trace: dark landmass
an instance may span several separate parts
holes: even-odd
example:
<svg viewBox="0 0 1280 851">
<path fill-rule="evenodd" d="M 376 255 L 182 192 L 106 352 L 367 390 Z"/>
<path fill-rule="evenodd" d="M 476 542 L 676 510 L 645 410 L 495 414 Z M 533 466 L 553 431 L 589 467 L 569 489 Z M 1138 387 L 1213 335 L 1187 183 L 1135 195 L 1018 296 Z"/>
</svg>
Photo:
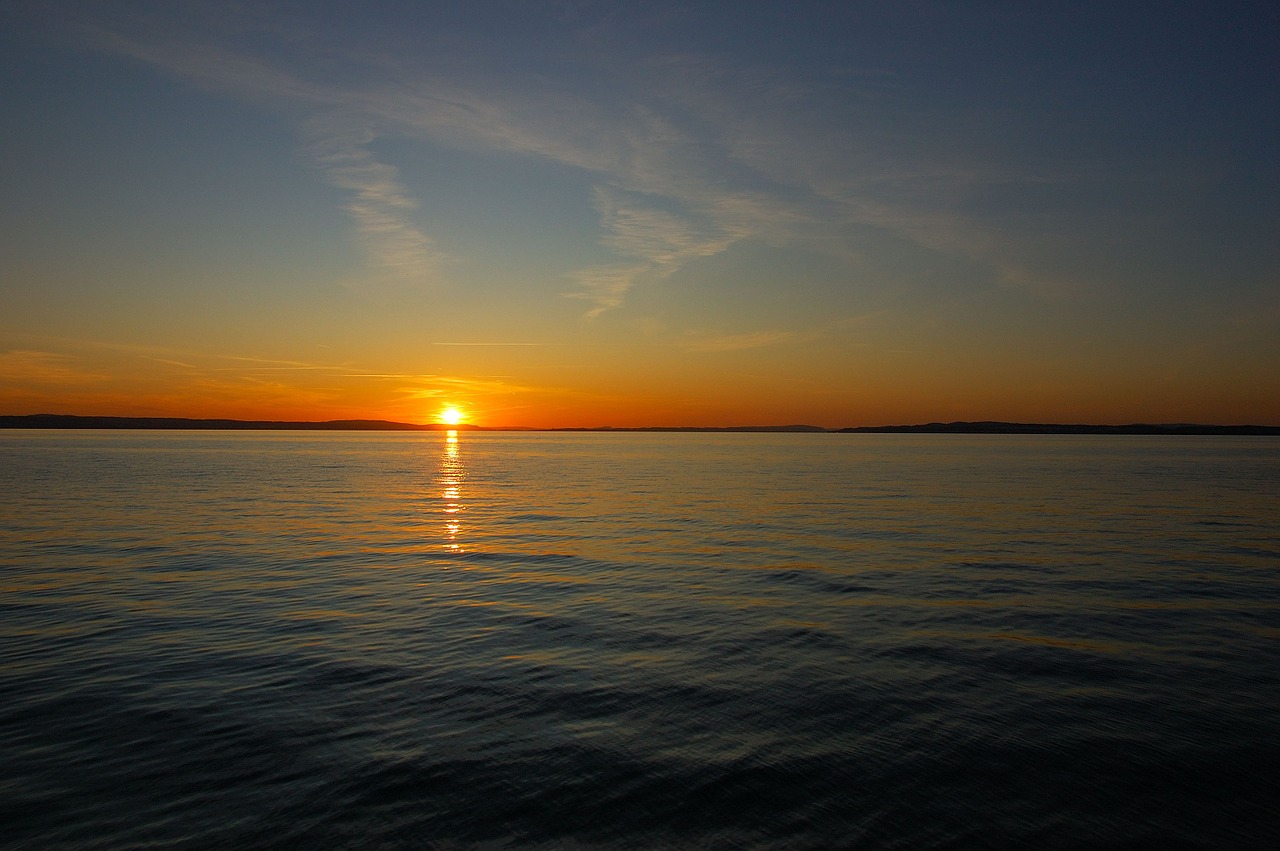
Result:
<svg viewBox="0 0 1280 851">
<path fill-rule="evenodd" d="M 0 416 L 0 428 L 57 429 L 151 429 L 188 430 L 318 430 L 371 431 L 433 431 L 456 430 L 484 431 L 641 432 L 828 432 L 821 427 L 805 425 L 714 427 L 612 427 L 608 426 L 584 428 L 488 428 L 474 425 L 416 424 L 380 420 L 276 421 L 150 417 L 122 417 L 38 414 L 15 416 Z"/>
<path fill-rule="evenodd" d="M 19 416 L 0 416 L 0 428 L 57 429 L 274 430 L 389 431 L 438 431 L 453 430 L 486 431 L 616 432 L 737 433 L 911 433 L 934 434 L 1203 435 L 1255 435 L 1280 436 L 1280 427 L 1251 425 L 1152 424 L 1111 425 L 1014 423 L 990 421 L 871 426 L 831 429 L 801 424 L 770 426 L 696 427 L 580 427 L 541 429 L 531 428 L 489 428 L 472 425 L 414 424 L 381 420 L 281 421 L 147 417 L 116 417 L 38 414 Z"/>
<path fill-rule="evenodd" d="M 792 425 L 768 426 L 695 427 L 614 427 L 610 426 L 590 427 L 575 427 L 548 429 L 546 431 L 571 432 L 667 432 L 692 433 L 715 432 L 790 433 L 802 432 L 825 433 L 831 431 L 817 426 L 796 424 Z"/>
<path fill-rule="evenodd" d="M 840 433 L 915 433 L 938 434 L 1073 434 L 1126 435 L 1280 435 L 1280 427 L 1249 425 L 1155 424 L 1102 425 L 1086 424 L 1046 424 L 981 421 L 843 428 Z"/>
<path fill-rule="evenodd" d="M 351 430 L 378 431 L 417 431 L 476 428 L 472 426 L 421 425 L 380 420 L 339 420 L 319 422 L 235 420 L 149 417 L 116 417 L 37 414 L 25 416 L 0 416 L 0 428 L 79 429 L 175 429 L 198 430 Z"/>
</svg>

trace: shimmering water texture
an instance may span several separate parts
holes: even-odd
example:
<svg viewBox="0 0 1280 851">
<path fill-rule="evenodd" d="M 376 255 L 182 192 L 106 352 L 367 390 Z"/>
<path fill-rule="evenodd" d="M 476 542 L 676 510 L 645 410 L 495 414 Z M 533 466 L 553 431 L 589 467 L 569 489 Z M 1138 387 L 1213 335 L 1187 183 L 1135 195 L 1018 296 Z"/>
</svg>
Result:
<svg viewBox="0 0 1280 851">
<path fill-rule="evenodd" d="M 17 432 L 0 433 L 0 765 L 0 845 L 9 848 L 261 847 L 616 848 L 1269 847 L 1280 832 L 1280 440 L 1260 438 L 830 435 Z"/>
</svg>

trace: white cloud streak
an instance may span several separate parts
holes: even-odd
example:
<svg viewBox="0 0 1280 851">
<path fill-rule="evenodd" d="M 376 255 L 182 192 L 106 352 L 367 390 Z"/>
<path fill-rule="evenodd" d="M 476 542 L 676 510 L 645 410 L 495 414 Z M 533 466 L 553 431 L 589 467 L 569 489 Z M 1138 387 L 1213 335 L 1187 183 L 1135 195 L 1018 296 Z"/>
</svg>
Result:
<svg viewBox="0 0 1280 851">
<path fill-rule="evenodd" d="M 746 70 L 694 56 L 656 56 L 627 61 L 603 53 L 593 58 L 610 80 L 608 97 L 575 77 L 533 76 L 496 83 L 480 74 L 432 72 L 433 63 L 448 70 L 448 57 L 414 59 L 336 47 L 271 60 L 236 49 L 234 34 L 223 33 L 221 43 L 176 23 L 156 29 L 136 21 L 129 25 L 91 29 L 98 46 L 221 91 L 303 113 L 304 151 L 328 183 L 350 194 L 345 206 L 372 266 L 396 279 L 432 281 L 446 256 L 416 221 L 417 200 L 408 192 L 395 167 L 376 158 L 369 145 L 378 137 L 404 137 L 460 148 L 542 158 L 589 173 L 596 186 L 591 200 L 600 217 L 600 243 L 618 259 L 578 269 L 568 276 L 578 287 L 564 295 L 589 301 L 588 320 L 624 305 L 628 292 L 648 277 L 663 278 L 746 239 L 846 253 L 850 228 L 861 225 L 885 229 L 932 249 L 958 252 L 991 264 L 1009 280 L 1018 280 L 997 237 L 952 212 L 947 193 L 969 181 L 988 179 L 979 174 L 941 181 L 916 137 L 855 132 L 857 111 L 893 84 L 892 75 L 844 81 L 842 91 L 819 91 L 767 70 Z M 334 76 L 323 68 L 339 67 L 349 72 Z M 838 118 L 823 112 L 833 106 L 843 112 Z"/>
<path fill-rule="evenodd" d="M 346 206 L 372 265 L 400 279 L 431 280 L 445 255 L 413 220 L 418 203 L 404 187 L 394 166 L 378 161 L 368 145 L 380 135 L 400 135 L 453 146 L 539 157 L 589 172 L 600 179 L 592 200 L 601 217 L 601 243 L 625 262 L 587 267 L 570 275 L 581 287 L 568 295 L 590 300 L 589 319 L 623 304 L 627 291 L 646 273 L 666 277 L 694 259 L 718 254 L 736 241 L 770 229 L 770 198 L 716 185 L 725 152 L 700 141 L 657 106 L 608 103 L 578 94 L 551 81 L 527 83 L 515 91 L 459 83 L 393 57 L 339 56 L 340 61 L 365 67 L 362 83 L 340 85 L 309 78 L 299 67 L 249 56 L 173 26 L 166 30 L 90 27 L 95 44 L 214 89 L 307 111 L 302 127 L 306 156 L 330 184 L 351 194 Z"/>
<path fill-rule="evenodd" d="M 419 204 L 399 182 L 397 170 L 392 166 L 378 161 L 366 146 L 376 137 L 371 131 L 355 126 L 340 114 L 330 114 L 307 121 L 306 132 L 310 140 L 307 149 L 312 161 L 323 173 L 330 184 L 350 193 L 351 198 L 344 208 L 352 218 L 372 263 L 398 279 L 426 282 L 432 278 L 443 255 L 435 250 L 433 242 L 409 217 Z"/>
<path fill-rule="evenodd" d="M 578 289 L 564 293 L 566 297 L 582 299 L 592 302 L 592 306 L 584 316 L 588 321 L 593 320 L 606 311 L 619 307 L 623 302 L 627 293 L 639 279 L 651 270 L 648 265 L 621 265 L 600 265 L 579 270 L 573 277 L 578 285 Z"/>
</svg>

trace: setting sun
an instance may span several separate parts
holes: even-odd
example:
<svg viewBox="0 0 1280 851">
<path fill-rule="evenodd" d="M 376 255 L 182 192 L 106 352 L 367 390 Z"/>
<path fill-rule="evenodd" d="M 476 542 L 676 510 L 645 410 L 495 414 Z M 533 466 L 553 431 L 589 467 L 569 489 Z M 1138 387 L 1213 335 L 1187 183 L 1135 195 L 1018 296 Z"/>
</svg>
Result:
<svg viewBox="0 0 1280 851">
<path fill-rule="evenodd" d="M 451 406 L 442 409 L 438 416 L 439 421 L 443 424 L 450 425 L 458 425 L 463 421 L 464 417 L 462 412 L 456 407 Z"/>
</svg>

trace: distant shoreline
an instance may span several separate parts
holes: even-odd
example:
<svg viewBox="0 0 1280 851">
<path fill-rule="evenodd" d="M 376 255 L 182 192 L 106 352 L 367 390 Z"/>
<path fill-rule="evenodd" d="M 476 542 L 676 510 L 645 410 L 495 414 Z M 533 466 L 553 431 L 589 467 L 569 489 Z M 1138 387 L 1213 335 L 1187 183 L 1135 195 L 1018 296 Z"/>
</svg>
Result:
<svg viewBox="0 0 1280 851">
<path fill-rule="evenodd" d="M 863 433 L 948 434 L 1203 435 L 1280 436 L 1280 426 L 1179 424 L 1136 424 L 1118 425 L 1018 423 L 993 421 L 935 423 L 908 425 L 867 426 L 832 429 L 806 425 L 707 427 L 572 427 L 552 428 L 484 427 L 472 425 L 417 424 L 378 420 L 286 421 L 149 417 L 117 417 L 37 414 L 0 416 L 0 428 L 53 429 L 240 430 L 320 431 L 432 431 L 623 432 L 730 433 Z"/>
</svg>

